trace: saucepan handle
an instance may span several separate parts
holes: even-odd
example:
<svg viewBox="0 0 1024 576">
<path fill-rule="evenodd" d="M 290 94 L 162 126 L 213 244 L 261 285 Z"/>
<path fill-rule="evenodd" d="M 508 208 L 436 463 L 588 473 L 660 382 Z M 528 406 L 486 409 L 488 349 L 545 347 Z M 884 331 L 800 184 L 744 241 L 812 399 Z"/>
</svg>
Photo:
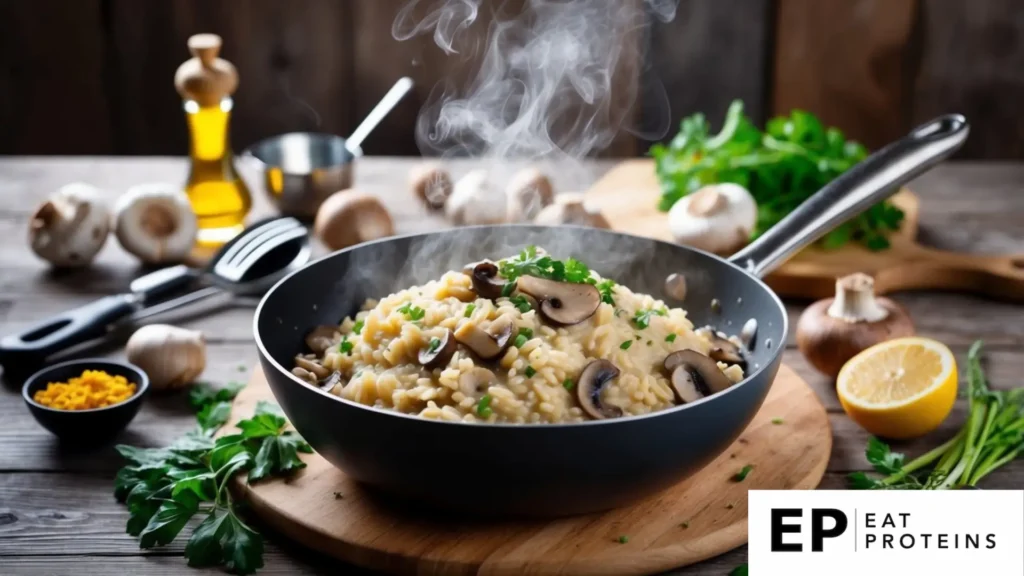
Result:
<svg viewBox="0 0 1024 576">
<path fill-rule="evenodd" d="M 901 139 L 882 148 L 832 181 L 756 240 L 729 259 L 758 277 L 765 275 L 801 249 L 812 243 L 842 223 L 895 193 L 900 187 L 950 156 L 961 146 L 968 136 L 969 126 L 963 115 L 949 114 L 935 119 L 917 128 Z"/>
</svg>

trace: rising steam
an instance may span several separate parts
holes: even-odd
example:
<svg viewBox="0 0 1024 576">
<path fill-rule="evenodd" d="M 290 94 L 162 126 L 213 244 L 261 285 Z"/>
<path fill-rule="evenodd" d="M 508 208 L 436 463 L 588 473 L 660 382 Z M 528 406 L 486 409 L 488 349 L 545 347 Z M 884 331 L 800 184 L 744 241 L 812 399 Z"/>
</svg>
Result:
<svg viewBox="0 0 1024 576">
<path fill-rule="evenodd" d="M 633 129 L 629 120 L 637 95 L 642 57 L 640 40 L 651 16 L 666 22 L 674 17 L 677 0 L 524 0 L 522 10 L 513 11 L 505 1 L 496 11 L 483 40 L 474 28 L 484 0 L 411 0 L 399 13 L 392 27 L 395 39 L 404 40 L 420 34 L 430 34 L 439 48 L 465 65 L 479 67 L 461 87 L 457 81 L 446 81 L 437 87 L 420 113 L 416 129 L 417 144 L 425 155 L 468 156 L 501 159 L 552 160 L 579 159 L 607 147 L 619 131 Z"/>
</svg>

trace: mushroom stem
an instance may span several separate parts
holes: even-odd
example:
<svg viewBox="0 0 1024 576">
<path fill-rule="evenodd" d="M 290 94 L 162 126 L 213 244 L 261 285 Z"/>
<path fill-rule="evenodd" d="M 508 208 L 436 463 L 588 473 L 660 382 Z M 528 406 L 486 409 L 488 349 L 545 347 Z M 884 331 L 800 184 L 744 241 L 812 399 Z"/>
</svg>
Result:
<svg viewBox="0 0 1024 576">
<path fill-rule="evenodd" d="M 873 287 L 874 281 L 870 276 L 862 273 L 855 273 L 838 279 L 836 283 L 836 293 L 833 304 L 828 308 L 827 313 L 830 317 L 851 323 L 864 322 L 871 323 L 881 321 L 888 317 L 889 312 L 876 301 Z"/>
</svg>

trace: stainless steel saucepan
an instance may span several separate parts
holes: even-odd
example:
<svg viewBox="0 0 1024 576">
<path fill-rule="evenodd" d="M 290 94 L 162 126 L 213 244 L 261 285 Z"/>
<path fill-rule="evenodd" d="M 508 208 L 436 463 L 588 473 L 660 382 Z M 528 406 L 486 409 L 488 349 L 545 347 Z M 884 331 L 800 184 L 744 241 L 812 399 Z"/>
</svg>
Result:
<svg viewBox="0 0 1024 576">
<path fill-rule="evenodd" d="M 311 264 L 283 279 L 264 296 L 253 321 L 262 367 L 275 396 L 292 423 L 318 453 L 353 478 L 384 493 L 443 510 L 480 515 L 547 517 L 596 511 L 621 506 L 678 483 L 716 458 L 741 434 L 760 407 L 778 371 L 787 338 L 787 314 L 782 302 L 759 278 L 834 227 L 881 200 L 958 149 L 968 135 L 968 124 L 961 115 L 938 117 L 877 152 L 823 188 L 780 223 L 732 258 L 725 259 L 691 248 L 605 230 L 573 227 L 508 226 L 463 228 L 436 233 L 390 238 L 343 250 Z M 759 327 L 748 361 L 748 375 L 742 382 L 702 400 L 647 415 L 564 424 L 507 425 L 435 421 L 351 402 L 304 383 L 289 372 L 296 354 L 304 351 L 303 335 L 317 325 L 334 323 L 356 311 L 366 297 L 378 298 L 461 268 L 467 261 L 504 257 L 531 243 L 561 258 L 572 256 L 631 289 L 684 307 L 696 326 L 708 325 L 734 333 L 752 317 Z M 689 282 L 685 302 L 672 301 L 664 286 L 667 275 L 683 273 Z"/>
</svg>

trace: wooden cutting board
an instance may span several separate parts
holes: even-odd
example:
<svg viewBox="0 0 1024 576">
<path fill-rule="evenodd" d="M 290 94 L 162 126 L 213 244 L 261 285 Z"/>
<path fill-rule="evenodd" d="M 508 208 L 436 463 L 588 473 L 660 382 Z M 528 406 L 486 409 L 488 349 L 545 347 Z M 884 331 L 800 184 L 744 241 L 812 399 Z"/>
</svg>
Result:
<svg viewBox="0 0 1024 576">
<path fill-rule="evenodd" d="M 747 541 L 747 491 L 751 489 L 814 489 L 823 477 L 831 451 L 832 437 L 827 412 L 807 384 L 789 368 L 783 365 L 761 410 L 737 442 L 696 476 L 633 506 L 602 513 L 549 521 L 473 522 L 438 519 L 408 513 L 369 493 L 317 455 L 302 455 L 308 466 L 288 481 L 276 480 L 249 486 L 239 481 L 238 489 L 260 518 L 297 542 L 350 563 L 393 574 L 440 575 L 596 575 L 621 576 L 654 573 L 704 560 L 742 545 Z M 236 398 L 231 421 L 251 415 L 258 400 L 275 400 L 261 371 L 257 367 L 248 386 Z M 754 467 L 744 482 L 734 482 L 733 476 L 748 463 Z M 628 542 L 619 543 L 620 536 L 628 536 Z M 782 418 L 782 424 L 772 424 L 774 418 Z"/>
<path fill-rule="evenodd" d="M 993 256 L 948 252 L 926 247 L 917 242 L 919 198 L 906 188 L 892 198 L 905 213 L 905 219 L 899 231 L 890 237 L 891 249 L 874 253 L 856 244 L 828 251 L 813 247 L 804 250 L 771 274 L 765 281 L 781 296 L 818 299 L 833 296 L 836 278 L 855 272 L 863 272 L 874 276 L 876 292 L 935 289 L 969 292 L 1015 301 L 1024 301 L 1024 256 Z M 651 158 L 625 161 L 609 172 L 588 191 L 587 199 L 604 214 L 615 230 L 671 241 L 666 214 L 657 210 L 660 189 Z"/>
</svg>

